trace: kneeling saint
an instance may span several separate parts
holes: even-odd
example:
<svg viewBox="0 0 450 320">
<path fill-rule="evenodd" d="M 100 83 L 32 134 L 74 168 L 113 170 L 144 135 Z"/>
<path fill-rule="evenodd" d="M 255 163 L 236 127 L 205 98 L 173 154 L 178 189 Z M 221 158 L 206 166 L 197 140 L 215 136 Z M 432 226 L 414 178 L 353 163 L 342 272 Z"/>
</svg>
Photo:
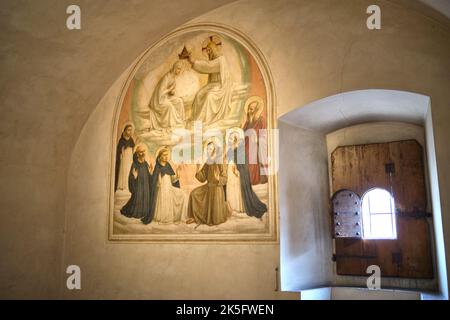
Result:
<svg viewBox="0 0 450 320">
<path fill-rule="evenodd" d="M 214 142 L 209 142 L 206 148 L 208 158 L 205 164 L 201 165 L 197 165 L 197 172 L 195 176 L 198 181 L 207 183 L 194 189 L 190 194 L 188 208 L 188 219 L 186 223 L 206 224 L 210 226 L 214 225 L 218 225 L 225 222 L 229 215 L 226 203 L 224 186 L 227 184 L 227 173 L 226 166 L 222 164 L 222 159 Z"/>
<path fill-rule="evenodd" d="M 245 162 L 245 155 L 244 157 L 245 148 L 244 139 L 240 139 L 238 132 L 232 132 L 229 137 L 229 141 L 230 147 L 227 152 L 227 160 L 229 164 L 229 170 L 234 177 L 230 180 L 234 183 L 227 184 L 227 195 L 228 203 L 233 211 L 240 212 L 244 211 L 248 216 L 260 218 L 267 212 L 267 206 L 258 197 L 255 193 L 252 186 L 248 165 Z"/>
<path fill-rule="evenodd" d="M 150 213 L 150 202 L 147 200 L 150 198 L 151 190 L 151 168 L 145 159 L 145 149 L 141 146 L 137 146 L 134 154 L 133 155 L 133 162 L 131 166 L 128 179 L 129 189 L 131 193 L 131 197 L 125 205 L 120 211 L 124 215 L 130 218 L 142 218 Z"/>
<path fill-rule="evenodd" d="M 169 162 L 169 148 L 163 148 L 158 153 L 154 170 L 152 181 L 156 190 L 156 202 L 154 205 L 154 216 L 153 221 L 163 224 L 179 223 L 181 221 L 186 219 L 187 201 L 185 194 L 180 188 L 179 176 L 180 166 L 175 173 Z M 143 222 L 145 223 L 148 221 L 144 219 Z"/>
<path fill-rule="evenodd" d="M 238 163 L 242 163 L 245 162 L 245 159 L 238 159 L 238 154 L 233 153 L 234 148 L 237 148 L 235 136 L 236 132 L 233 132 L 229 135 L 228 142 L 230 146 L 227 152 L 227 173 L 226 196 L 226 200 L 230 210 L 233 212 L 241 213 L 245 213 L 244 201 L 243 200 L 241 188 L 240 176 L 239 172 L 237 168 Z M 241 150 L 241 155 L 245 157 L 246 156 L 242 153 L 246 150 Z"/>
</svg>

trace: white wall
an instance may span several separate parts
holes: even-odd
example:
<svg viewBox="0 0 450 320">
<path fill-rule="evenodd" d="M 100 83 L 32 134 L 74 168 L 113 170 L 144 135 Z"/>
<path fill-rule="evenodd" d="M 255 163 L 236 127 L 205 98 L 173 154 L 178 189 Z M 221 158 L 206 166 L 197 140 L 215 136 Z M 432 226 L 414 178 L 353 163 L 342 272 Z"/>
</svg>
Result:
<svg viewBox="0 0 450 320">
<path fill-rule="evenodd" d="M 210 1 L 196 2 L 139 1 L 127 7 L 124 2 L 83 2 L 86 13 L 84 31 L 73 33 L 66 30 L 59 12 L 64 12 L 64 2 L 52 1 L 28 2 L 24 11 L 17 9 L 16 0 L 2 5 L 2 38 L 7 45 L 2 47 L 2 109 L 0 142 L 5 152 L 1 154 L 2 212 L 0 279 L 2 297 L 186 297 L 194 286 L 192 297 L 272 297 L 279 250 L 277 246 L 228 247 L 204 246 L 186 247 L 106 244 L 106 197 L 107 159 L 109 155 L 111 106 L 118 91 L 98 105 L 99 100 L 135 57 L 167 32 L 188 19 L 199 15 Z M 339 93 L 370 88 L 384 88 L 421 93 L 432 98 L 437 175 L 433 183 L 441 189 L 440 205 L 442 216 L 443 243 L 450 243 L 450 177 L 449 119 L 450 32 L 447 26 L 405 5 L 379 0 L 383 13 L 383 29 L 372 32 L 365 27 L 366 9 L 371 0 L 340 1 L 320 0 L 241 0 L 201 16 L 196 21 L 223 23 L 238 29 L 254 40 L 267 58 L 275 80 L 278 99 L 277 112 L 279 116 L 313 101 Z M 83 291 L 70 294 L 64 290 L 64 267 L 70 263 L 79 263 L 84 271 Z M 202 278 L 194 271 L 207 256 L 221 265 Z M 177 16 L 161 15 L 159 10 L 165 3 Z M 227 271 L 238 268 L 229 259 L 236 259 L 242 271 L 236 276 Z M 63 246 L 62 221 L 65 214 L 67 218 Z M 66 204 L 65 180 L 68 170 L 68 191 Z M 51 23 L 43 25 L 42 12 Z M 64 247 L 64 261 L 59 259 Z M 59 10 L 51 10 L 56 3 Z M 450 245 L 443 249 L 450 253 Z"/>
<path fill-rule="evenodd" d="M 332 281 L 332 245 L 330 221 L 328 211 L 328 192 L 327 153 L 325 139 L 323 134 L 305 130 L 279 120 L 280 140 L 280 149 L 279 160 L 280 164 L 279 179 L 280 227 L 281 279 L 282 290 L 296 291 L 330 285 Z"/>
<path fill-rule="evenodd" d="M 425 297 L 428 299 L 449 299 L 448 287 L 447 276 L 448 278 L 447 270 L 448 256 L 445 247 L 443 223 L 443 216 L 440 199 L 441 195 L 439 187 L 439 182 L 437 169 L 435 144 L 434 137 L 434 132 L 431 111 L 430 107 L 427 114 L 425 125 L 426 131 L 426 137 L 428 169 L 429 182 L 431 193 L 433 221 L 435 239 L 436 261 L 436 270 L 439 281 L 439 293 L 437 294 Z"/>
<path fill-rule="evenodd" d="M 61 285 L 61 293 L 64 298 L 147 299 L 272 299 L 287 298 L 298 299 L 298 294 L 289 295 L 275 291 L 278 279 L 276 269 L 279 264 L 279 248 L 277 244 L 189 244 L 112 243 L 107 241 L 108 200 L 110 168 L 106 165 L 109 161 L 111 153 L 110 147 L 112 138 L 114 107 L 124 81 L 128 74 L 126 71 L 108 92 L 86 124 L 74 150 L 70 166 L 67 202 L 66 237 L 63 264 L 78 264 L 82 271 L 83 282 L 81 291 L 68 291 Z"/>
<path fill-rule="evenodd" d="M 365 123 L 343 128 L 325 135 L 318 131 L 306 130 L 279 120 L 280 138 L 280 163 L 292 163 L 296 166 L 281 166 L 279 177 L 280 184 L 281 272 L 283 289 L 292 290 L 302 290 L 302 298 L 305 289 L 322 287 L 327 285 L 365 287 L 367 277 L 339 276 L 336 272 L 335 264 L 331 262 L 332 245 L 329 209 L 329 199 L 331 195 L 331 175 L 330 165 L 331 154 L 338 146 L 395 141 L 413 139 L 417 140 L 424 148 L 424 164 L 427 169 L 426 150 L 424 128 L 418 125 L 400 122 L 385 122 Z M 438 292 L 437 268 L 435 279 L 382 278 L 382 288 L 403 288 L 416 291 L 417 297 L 421 291 Z M 315 122 L 310 120 L 309 125 L 319 128 L 330 126 L 325 119 L 317 117 Z M 313 119 L 314 110 L 309 111 L 305 109 L 293 118 L 288 114 L 282 118 L 293 123 L 296 119 L 303 119 L 300 114 L 308 112 Z M 433 248 L 433 258 L 436 259 L 434 244 L 434 233 L 433 220 L 429 219 Z M 359 291 L 349 290 L 342 292 L 348 298 L 353 293 L 359 295 Z M 388 291 L 387 298 L 397 297 Z M 317 108 L 318 113 L 328 111 Z M 377 297 L 372 293 L 369 297 Z"/>
<path fill-rule="evenodd" d="M 59 298 L 61 285 L 65 280 L 65 267 L 62 263 L 63 233 L 67 176 L 70 158 L 83 126 L 107 90 L 138 55 L 165 33 L 199 15 L 230 1 L 222 0 L 185 0 L 169 1 L 163 0 L 141 1 L 80 0 L 74 1 L 56 0 L 23 1 L 13 0 L 0 0 L 0 37 L 2 45 L 0 49 L 0 149 L 0 217 L 0 297 L 10 299 Z M 80 5 L 82 12 L 82 30 L 68 30 L 66 26 L 66 7 L 73 3 Z"/>
</svg>

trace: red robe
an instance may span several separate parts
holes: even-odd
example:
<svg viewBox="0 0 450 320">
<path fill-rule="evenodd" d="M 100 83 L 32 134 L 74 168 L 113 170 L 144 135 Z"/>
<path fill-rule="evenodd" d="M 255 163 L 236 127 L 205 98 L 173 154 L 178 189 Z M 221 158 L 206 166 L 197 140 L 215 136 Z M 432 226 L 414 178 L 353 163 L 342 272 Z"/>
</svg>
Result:
<svg viewBox="0 0 450 320">
<path fill-rule="evenodd" d="M 243 127 L 244 133 L 249 129 L 253 129 L 256 131 L 257 143 L 257 159 L 256 163 L 249 163 L 251 149 L 250 148 L 250 142 L 253 137 L 246 135 L 245 139 L 245 143 L 246 161 L 248 163 L 248 167 L 250 175 L 251 185 L 263 184 L 268 181 L 267 175 L 263 174 L 268 172 L 267 149 L 267 132 L 264 136 L 259 130 L 266 129 L 266 123 L 265 118 L 261 115 L 258 119 L 251 122 L 247 119 Z M 265 145 L 261 149 L 260 142 L 262 140 Z"/>
</svg>

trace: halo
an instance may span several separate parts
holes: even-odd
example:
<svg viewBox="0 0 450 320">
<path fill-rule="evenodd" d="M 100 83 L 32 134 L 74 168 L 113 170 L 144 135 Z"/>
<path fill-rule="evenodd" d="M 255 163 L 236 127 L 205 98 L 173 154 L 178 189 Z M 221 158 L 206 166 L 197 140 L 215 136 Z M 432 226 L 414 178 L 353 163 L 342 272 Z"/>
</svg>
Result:
<svg viewBox="0 0 450 320">
<path fill-rule="evenodd" d="M 260 116 L 264 108 L 264 101 L 261 97 L 257 96 L 252 96 L 246 100 L 244 108 L 245 114 L 247 114 L 249 105 L 254 102 L 257 102 L 258 104 L 257 108 L 254 114 L 256 119 Z"/>
<path fill-rule="evenodd" d="M 212 142 L 213 142 L 216 148 L 223 146 L 219 138 L 215 136 L 211 136 L 203 142 L 203 149 L 205 149 L 208 144 Z"/>
<path fill-rule="evenodd" d="M 221 38 L 217 35 L 212 35 L 210 36 L 202 42 L 202 51 L 206 50 L 208 44 L 212 42 L 213 43 L 220 49 L 222 46 L 222 42 Z"/>
<path fill-rule="evenodd" d="M 130 121 L 128 121 L 124 123 L 122 127 L 121 133 L 123 133 L 126 127 L 130 125 L 132 128 L 134 132 L 135 128 L 135 125 Z"/>
<path fill-rule="evenodd" d="M 208 144 L 213 143 L 215 148 L 215 161 L 217 161 L 217 159 L 222 159 L 219 161 L 223 161 L 222 156 L 223 158 L 223 144 L 217 136 L 212 136 L 210 137 L 204 141 L 203 146 L 203 153 L 202 157 L 204 161 L 209 158 L 207 155 L 207 148 Z"/>
<path fill-rule="evenodd" d="M 229 138 L 232 134 L 237 133 L 239 137 L 239 140 L 243 140 L 245 136 L 243 131 L 242 128 L 238 127 L 233 127 L 231 128 L 226 130 L 226 144 L 227 142 L 228 144 Z"/>
<path fill-rule="evenodd" d="M 144 143 L 138 143 L 135 147 L 133 153 L 134 153 L 139 149 L 143 149 L 147 154 L 148 148 Z"/>
<path fill-rule="evenodd" d="M 163 150 L 167 150 L 170 156 L 170 148 L 167 146 L 163 146 L 159 148 L 155 151 L 155 160 L 157 159 L 160 154 Z"/>
</svg>

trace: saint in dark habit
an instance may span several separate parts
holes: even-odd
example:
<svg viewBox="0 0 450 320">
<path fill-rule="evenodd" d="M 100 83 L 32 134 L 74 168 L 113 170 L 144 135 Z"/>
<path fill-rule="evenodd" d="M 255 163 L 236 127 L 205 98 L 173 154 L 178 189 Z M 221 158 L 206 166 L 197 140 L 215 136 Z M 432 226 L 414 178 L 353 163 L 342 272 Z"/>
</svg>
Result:
<svg viewBox="0 0 450 320">
<path fill-rule="evenodd" d="M 130 218 L 142 218 L 149 215 L 151 211 L 151 200 L 150 202 L 151 194 L 151 169 L 145 158 L 145 148 L 138 146 L 133 156 L 133 162 L 129 174 L 128 183 L 129 181 L 129 189 L 131 193 L 131 197 L 129 200 L 121 210 L 122 214 Z"/>
<path fill-rule="evenodd" d="M 128 177 L 130 169 L 133 160 L 133 148 L 136 146 L 132 137 L 132 132 L 133 128 L 131 124 L 125 125 L 125 127 L 118 142 L 116 152 L 115 180 L 115 191 L 119 190 L 123 190 L 128 191 Z"/>
</svg>

